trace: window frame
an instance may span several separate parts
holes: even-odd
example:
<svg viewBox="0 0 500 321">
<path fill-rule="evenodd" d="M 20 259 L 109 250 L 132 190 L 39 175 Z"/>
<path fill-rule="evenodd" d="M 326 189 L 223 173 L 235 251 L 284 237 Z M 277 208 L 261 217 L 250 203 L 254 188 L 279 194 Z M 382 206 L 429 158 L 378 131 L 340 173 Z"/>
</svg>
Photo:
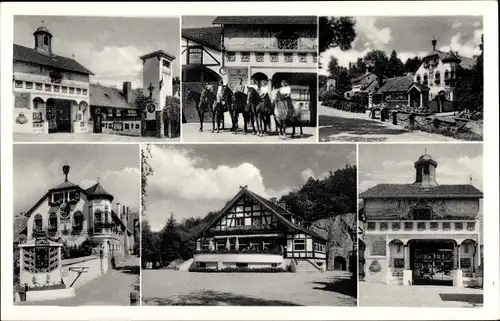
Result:
<svg viewBox="0 0 500 321">
<path fill-rule="evenodd" d="M 305 252 L 306 250 L 306 239 L 294 239 L 292 245 L 294 253 L 295 252 Z M 297 245 L 302 246 L 303 246 L 303 249 L 297 249 Z"/>
</svg>

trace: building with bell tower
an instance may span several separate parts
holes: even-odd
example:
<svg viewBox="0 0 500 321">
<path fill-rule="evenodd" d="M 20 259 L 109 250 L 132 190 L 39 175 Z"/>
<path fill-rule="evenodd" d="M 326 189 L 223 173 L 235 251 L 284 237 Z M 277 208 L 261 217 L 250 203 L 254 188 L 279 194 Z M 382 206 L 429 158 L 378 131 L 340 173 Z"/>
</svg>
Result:
<svg viewBox="0 0 500 321">
<path fill-rule="evenodd" d="M 155 103 L 155 110 L 151 107 L 147 109 L 146 120 L 155 120 L 155 112 L 164 108 L 165 102 L 167 96 L 172 96 L 173 92 L 172 83 L 172 61 L 176 59 L 176 57 L 162 50 L 158 50 L 140 57 L 143 63 L 143 87 L 144 95 L 151 98 Z"/>
<path fill-rule="evenodd" d="M 46 27 L 42 25 L 42 26 L 38 27 L 36 31 L 33 34 L 35 38 L 35 45 L 34 49 L 39 52 L 42 53 L 51 55 L 52 53 L 52 35 Z"/>
<path fill-rule="evenodd" d="M 407 184 L 377 184 L 359 195 L 360 201 L 360 209 L 363 214 L 364 250 L 360 256 L 365 257 L 364 272 L 364 280 L 368 282 L 405 285 L 446 285 L 458 287 L 477 286 L 482 284 L 482 274 L 480 212 L 480 201 L 484 194 L 471 184 L 439 184 L 436 179 L 438 162 L 426 152 L 414 162 L 415 174 L 415 182 Z"/>
</svg>

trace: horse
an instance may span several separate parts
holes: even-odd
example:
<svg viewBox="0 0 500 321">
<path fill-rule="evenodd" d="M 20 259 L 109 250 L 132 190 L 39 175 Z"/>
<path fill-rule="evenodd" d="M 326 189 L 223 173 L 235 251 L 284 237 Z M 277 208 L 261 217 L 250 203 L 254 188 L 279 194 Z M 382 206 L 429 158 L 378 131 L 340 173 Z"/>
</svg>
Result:
<svg viewBox="0 0 500 321">
<path fill-rule="evenodd" d="M 249 104 L 247 104 L 248 99 L 248 95 L 240 91 L 233 93 L 233 102 L 231 112 L 233 123 L 233 128 L 236 134 L 238 127 L 238 122 L 240 112 L 243 116 L 244 120 L 244 133 L 247 134 L 248 130 L 248 124 L 251 120 L 252 128 L 255 133 L 255 128 L 253 116 L 252 109 Z"/>
<path fill-rule="evenodd" d="M 270 120 L 268 121 L 269 116 L 271 113 L 271 103 L 268 95 L 261 97 L 257 91 L 253 88 L 249 87 L 248 101 L 251 105 L 253 115 L 254 115 L 257 126 L 257 131 L 259 136 L 263 136 L 267 131 L 267 124 L 270 128 Z"/>
<path fill-rule="evenodd" d="M 287 122 L 291 123 L 293 127 L 292 138 L 294 138 L 295 134 L 295 127 L 298 125 L 300 128 L 300 136 L 303 136 L 301 116 L 302 110 L 300 104 L 296 106 L 295 105 L 289 106 L 288 102 L 278 91 L 275 96 L 274 105 L 275 105 L 274 112 L 277 129 L 279 126 L 279 134 L 283 139 L 286 135 L 286 130 Z"/>
<path fill-rule="evenodd" d="M 229 111 L 229 107 L 232 103 L 232 91 L 224 84 L 220 103 L 215 101 L 212 105 L 212 120 L 213 128 L 212 132 L 215 132 L 216 129 L 215 124 L 217 121 L 217 133 L 219 133 L 221 128 L 223 131 L 225 127 L 224 120 L 224 112 Z"/>
<path fill-rule="evenodd" d="M 216 96 L 214 92 L 206 88 L 204 88 L 201 93 L 201 103 L 200 110 L 202 110 L 202 113 L 210 111 L 212 115 L 213 130 L 211 131 L 214 132 L 215 130 L 215 121 L 216 115 L 218 119 L 221 116 L 216 114 L 218 110 L 216 100 Z"/>
<path fill-rule="evenodd" d="M 192 90 L 188 88 L 187 91 L 186 97 L 186 101 L 190 101 L 194 102 L 199 118 L 200 122 L 200 127 L 199 131 L 202 132 L 203 130 L 203 123 L 204 113 L 209 111 L 205 103 L 201 103 L 201 93 Z"/>
</svg>

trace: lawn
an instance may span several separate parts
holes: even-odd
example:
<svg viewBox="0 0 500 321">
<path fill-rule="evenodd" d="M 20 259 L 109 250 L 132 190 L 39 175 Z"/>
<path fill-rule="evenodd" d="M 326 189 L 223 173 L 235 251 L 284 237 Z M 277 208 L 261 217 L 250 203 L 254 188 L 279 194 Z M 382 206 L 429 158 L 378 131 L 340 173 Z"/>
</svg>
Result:
<svg viewBox="0 0 500 321">
<path fill-rule="evenodd" d="M 351 280 L 346 272 L 304 273 L 203 273 L 185 272 L 163 269 L 165 270 L 142 270 L 142 299 L 143 305 L 192 305 L 215 306 L 227 305 L 240 306 L 356 306 L 356 281 Z"/>
<path fill-rule="evenodd" d="M 356 118 L 345 118 L 323 115 L 319 115 L 319 126 L 328 126 L 330 127 L 320 128 L 319 132 L 321 137 L 326 136 L 337 135 L 341 133 L 347 133 L 353 135 L 395 135 L 409 132 L 407 130 L 394 128 L 390 128 L 384 125 L 384 123 L 371 120 L 367 120 Z"/>
</svg>

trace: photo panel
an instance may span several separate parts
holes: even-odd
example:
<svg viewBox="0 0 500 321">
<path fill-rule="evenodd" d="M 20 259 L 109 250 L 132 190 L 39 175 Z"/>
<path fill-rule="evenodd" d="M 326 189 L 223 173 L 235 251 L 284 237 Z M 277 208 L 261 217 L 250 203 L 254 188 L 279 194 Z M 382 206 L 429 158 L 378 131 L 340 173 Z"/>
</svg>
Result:
<svg viewBox="0 0 500 321">
<path fill-rule="evenodd" d="M 471 141 L 483 141 L 483 16 L 431 16 L 331 16 L 319 18 L 319 55 L 319 141 L 378 142 L 410 142 Z"/>
<path fill-rule="evenodd" d="M 96 17 L 74 16 L 14 16 L 13 73 L 13 138 L 14 142 L 140 142 L 160 141 L 173 142 L 180 140 L 180 35 L 180 17 Z"/>
<path fill-rule="evenodd" d="M 359 306 L 367 307 L 483 307 L 483 271 L 484 267 L 483 230 L 483 145 L 477 144 L 359 144 L 359 232 L 358 245 L 360 262 L 359 269 Z"/>
<path fill-rule="evenodd" d="M 13 192 L 14 220 L 13 259 L 14 271 L 13 275 L 14 305 L 79 306 L 95 305 L 116 306 L 131 306 L 140 304 L 140 177 L 139 144 L 119 145 L 43 145 L 19 144 L 14 146 Z"/>
<path fill-rule="evenodd" d="M 184 142 L 316 142 L 317 102 L 317 61 L 318 55 L 317 16 L 182 16 L 182 46 L 181 50 L 182 68 L 182 130 Z"/>
<path fill-rule="evenodd" d="M 249 306 L 357 306 L 357 192 L 356 148 L 355 144 L 329 145 L 268 144 L 178 145 L 154 145 L 142 145 L 142 179 L 146 187 L 143 191 L 142 254 L 142 305 Z"/>
</svg>

